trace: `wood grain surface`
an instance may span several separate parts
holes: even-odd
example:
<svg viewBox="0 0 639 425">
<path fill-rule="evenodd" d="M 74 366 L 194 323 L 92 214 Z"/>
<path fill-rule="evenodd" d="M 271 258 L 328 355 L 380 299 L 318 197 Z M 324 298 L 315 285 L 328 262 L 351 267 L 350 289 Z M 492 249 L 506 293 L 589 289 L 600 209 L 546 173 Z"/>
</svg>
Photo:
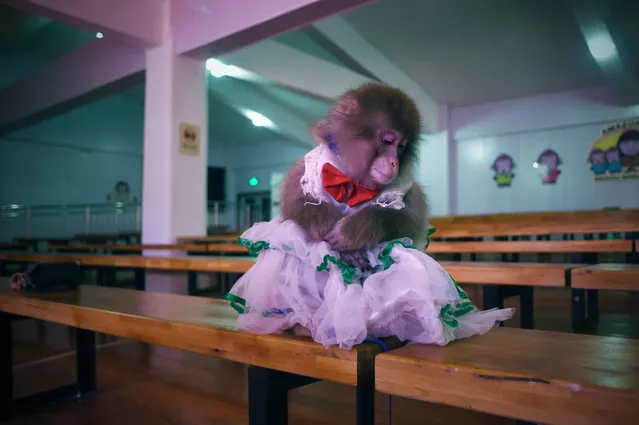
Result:
<svg viewBox="0 0 639 425">
<path fill-rule="evenodd" d="M 433 237 L 468 237 L 561 234 L 605 233 L 612 232 L 639 232 L 639 209 L 630 209 L 626 210 L 608 210 L 557 212 L 515 213 L 437 217 L 433 217 L 430 222 L 437 230 Z"/>
<path fill-rule="evenodd" d="M 606 264 L 600 264 L 575 268 L 571 273 L 571 284 L 572 288 L 611 290 L 616 290 L 639 291 L 639 264 L 616 264 L 608 263 Z"/>
<path fill-rule="evenodd" d="M 583 253 L 626 252 L 628 253 L 633 251 L 633 240 L 571 240 L 561 241 L 551 240 L 549 241 L 463 241 L 458 242 L 438 241 L 432 241 L 428 247 L 427 253 L 517 253 Z"/>
<path fill-rule="evenodd" d="M 507 328 L 498 328 L 484 335 L 454 342 L 444 347 L 420 345 L 411 345 L 381 355 L 376 358 L 376 386 L 379 391 L 391 394 L 524 420 L 553 425 L 568 424 L 592 425 L 599 424 L 636 425 L 639 406 L 639 340 L 612 337 Z"/>
<path fill-rule="evenodd" d="M 377 344 L 363 344 L 350 350 L 345 350 L 334 347 L 327 349 L 307 338 L 288 335 L 258 335 L 236 330 L 237 314 L 226 301 L 202 297 L 193 297 L 176 294 L 138 291 L 119 288 L 81 285 L 77 291 L 50 293 L 17 293 L 10 290 L 7 278 L 0 278 L 0 311 L 159 345 L 227 359 L 250 365 L 259 366 L 356 386 L 358 373 L 366 373 L 372 370 L 374 356 L 382 350 Z"/>
</svg>

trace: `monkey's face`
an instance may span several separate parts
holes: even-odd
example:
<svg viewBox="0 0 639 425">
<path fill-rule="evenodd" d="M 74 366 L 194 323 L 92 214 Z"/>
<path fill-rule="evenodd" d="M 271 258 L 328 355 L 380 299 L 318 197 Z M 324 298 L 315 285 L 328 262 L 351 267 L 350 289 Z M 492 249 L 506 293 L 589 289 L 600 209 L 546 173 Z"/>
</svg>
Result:
<svg viewBox="0 0 639 425">
<path fill-rule="evenodd" d="M 320 142 L 329 144 L 340 159 L 342 170 L 361 184 L 373 186 L 385 186 L 390 184 L 403 174 L 403 170 L 409 169 L 408 164 L 416 158 L 420 125 L 420 119 L 418 110 L 412 99 L 399 90 L 384 85 L 371 83 L 362 86 L 347 93 L 338 101 L 325 120 L 320 121 L 314 130 Z"/>
</svg>

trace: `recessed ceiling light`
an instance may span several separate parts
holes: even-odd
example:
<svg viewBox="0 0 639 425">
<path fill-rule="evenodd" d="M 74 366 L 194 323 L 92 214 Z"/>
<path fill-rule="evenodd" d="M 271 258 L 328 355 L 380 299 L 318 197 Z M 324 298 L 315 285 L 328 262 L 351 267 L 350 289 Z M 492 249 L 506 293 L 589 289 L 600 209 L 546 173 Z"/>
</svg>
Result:
<svg viewBox="0 0 639 425">
<path fill-rule="evenodd" d="M 103 33 L 99 32 L 96 33 L 96 38 L 100 39 L 104 37 Z"/>
<path fill-rule="evenodd" d="M 608 32 L 600 32 L 587 38 L 587 45 L 593 57 L 598 61 L 605 61 L 611 59 L 617 55 L 617 50 L 613 40 Z"/>
<path fill-rule="evenodd" d="M 254 126 L 261 127 L 263 126 L 270 127 L 273 125 L 273 122 L 269 119 L 263 115 L 257 112 L 253 111 L 246 111 L 245 113 L 248 119 L 249 118 L 252 122 Z"/>
</svg>

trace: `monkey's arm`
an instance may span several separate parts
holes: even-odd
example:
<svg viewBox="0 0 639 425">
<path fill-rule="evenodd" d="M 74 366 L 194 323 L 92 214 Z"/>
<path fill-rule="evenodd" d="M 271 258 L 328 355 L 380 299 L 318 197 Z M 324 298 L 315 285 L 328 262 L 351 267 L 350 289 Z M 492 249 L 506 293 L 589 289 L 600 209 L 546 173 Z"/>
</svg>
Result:
<svg viewBox="0 0 639 425">
<path fill-rule="evenodd" d="M 300 185 L 300 180 L 304 173 L 305 169 L 303 160 L 299 160 L 293 167 L 287 176 L 284 183 L 281 197 L 282 207 L 282 217 L 293 221 L 303 228 L 313 240 L 323 240 L 327 234 L 335 224 L 343 215 L 339 209 L 331 204 L 322 202 L 318 205 L 313 205 L 316 201 L 305 196 Z"/>
<path fill-rule="evenodd" d="M 427 203 L 425 195 L 419 185 L 413 184 L 404 197 L 405 208 L 399 210 L 377 207 L 367 207 L 350 216 L 345 217 L 339 221 L 327 236 L 326 240 L 334 249 L 341 251 L 358 250 L 366 245 L 404 237 L 409 237 L 415 240 L 425 236 L 427 221 Z"/>
</svg>

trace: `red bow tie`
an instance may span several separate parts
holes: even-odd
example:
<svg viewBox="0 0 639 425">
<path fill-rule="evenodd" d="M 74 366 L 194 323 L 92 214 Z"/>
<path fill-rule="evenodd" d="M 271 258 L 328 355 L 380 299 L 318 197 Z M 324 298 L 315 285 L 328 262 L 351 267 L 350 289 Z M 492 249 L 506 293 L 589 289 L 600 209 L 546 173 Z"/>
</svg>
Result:
<svg viewBox="0 0 639 425">
<path fill-rule="evenodd" d="M 351 207 L 370 200 L 374 198 L 381 191 L 377 188 L 372 188 L 357 184 L 352 179 L 327 162 L 322 169 L 322 181 L 324 189 L 336 200 L 341 203 L 346 202 L 349 207 Z"/>
</svg>

